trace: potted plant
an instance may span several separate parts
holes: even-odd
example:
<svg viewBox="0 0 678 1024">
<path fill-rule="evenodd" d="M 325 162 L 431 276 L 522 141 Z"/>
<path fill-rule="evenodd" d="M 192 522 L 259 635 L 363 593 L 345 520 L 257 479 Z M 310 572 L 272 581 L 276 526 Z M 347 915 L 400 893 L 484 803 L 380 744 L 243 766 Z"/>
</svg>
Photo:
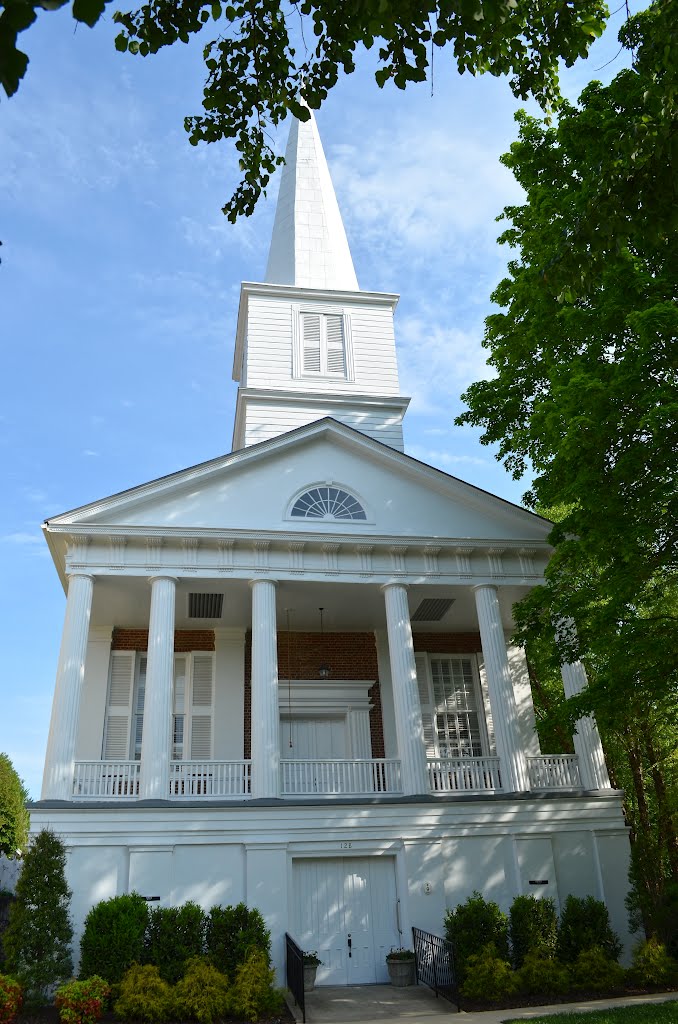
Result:
<svg viewBox="0 0 678 1024">
<path fill-rule="evenodd" d="M 386 962 L 390 980 L 392 985 L 399 987 L 409 986 L 415 984 L 416 980 L 416 963 L 414 951 L 406 948 L 402 947 L 400 948 L 392 948 L 386 957 Z"/>
<path fill-rule="evenodd" d="M 304 951 L 303 956 L 304 986 L 304 992 L 313 991 L 315 984 L 316 974 L 318 966 L 322 965 L 322 962 L 318 956 L 316 951 Z"/>
</svg>

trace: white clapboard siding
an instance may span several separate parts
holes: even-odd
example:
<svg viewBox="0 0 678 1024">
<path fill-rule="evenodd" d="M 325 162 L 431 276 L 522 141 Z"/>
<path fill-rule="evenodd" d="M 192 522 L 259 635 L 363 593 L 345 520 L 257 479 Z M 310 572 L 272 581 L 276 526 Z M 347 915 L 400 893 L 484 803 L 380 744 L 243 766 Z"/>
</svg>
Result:
<svg viewBox="0 0 678 1024">
<path fill-rule="evenodd" d="M 102 755 L 105 760 L 124 760 L 129 758 L 130 738 L 129 734 L 134 683 L 135 652 L 121 651 L 112 651 L 110 661 L 110 673 Z"/>
<path fill-rule="evenodd" d="M 247 423 L 244 440 L 245 446 L 263 441 L 317 420 L 329 415 L 369 436 L 400 451 L 404 450 L 403 434 L 401 423 L 392 410 L 385 410 L 381 415 L 370 411 L 367 415 L 364 407 L 344 405 L 340 409 L 336 407 L 323 407 L 322 404 L 296 407 L 284 406 L 276 407 L 272 405 L 262 406 L 252 403 L 248 407 Z"/>
</svg>

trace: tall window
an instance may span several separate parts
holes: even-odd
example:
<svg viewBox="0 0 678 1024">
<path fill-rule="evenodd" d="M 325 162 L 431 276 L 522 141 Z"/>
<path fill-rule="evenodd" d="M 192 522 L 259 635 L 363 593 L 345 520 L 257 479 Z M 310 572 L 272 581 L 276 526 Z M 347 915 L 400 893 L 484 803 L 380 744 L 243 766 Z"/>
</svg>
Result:
<svg viewBox="0 0 678 1024">
<path fill-rule="evenodd" d="M 300 351 L 297 361 L 297 375 L 313 375 L 345 378 L 349 378 L 346 328 L 344 314 L 337 312 L 322 312 L 300 311 L 299 318 Z"/>
<path fill-rule="evenodd" d="M 488 734 L 488 723 L 485 718 L 484 703 L 474 656 L 440 656 L 417 653 L 415 657 L 425 743 L 428 757 L 454 758 L 483 756 L 491 746 L 491 738 Z"/>
</svg>

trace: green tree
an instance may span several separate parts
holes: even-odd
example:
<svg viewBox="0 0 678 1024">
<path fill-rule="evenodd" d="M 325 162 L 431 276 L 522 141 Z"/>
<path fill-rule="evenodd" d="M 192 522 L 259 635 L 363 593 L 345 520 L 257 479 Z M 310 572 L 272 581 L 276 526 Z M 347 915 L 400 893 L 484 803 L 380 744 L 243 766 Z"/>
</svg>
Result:
<svg viewBox="0 0 678 1024">
<path fill-rule="evenodd" d="M 17 883 L 16 898 L 11 907 L 8 927 L 3 937 L 7 968 L 21 983 L 25 990 L 27 1002 L 42 1004 L 49 998 L 52 988 L 72 975 L 73 967 L 71 955 L 72 928 L 69 916 L 70 894 L 65 877 L 65 850 L 61 841 L 54 833 L 43 829 L 34 839 L 24 857 L 22 871 Z"/>
<path fill-rule="evenodd" d="M 580 0 L 564 3 L 560 0 L 426 0 L 422 3 L 406 0 L 294 0 L 289 5 L 276 0 L 150 0 L 136 11 L 118 12 L 113 16 L 121 27 L 116 48 L 145 56 L 200 32 L 214 20 L 217 29 L 202 48 L 207 71 L 202 114 L 184 120 L 192 144 L 233 138 L 239 155 L 243 179 L 223 210 L 232 222 L 241 214 L 250 214 L 280 160 L 268 144 L 269 129 L 291 114 L 307 121 L 309 114 L 302 101 L 317 110 L 341 74 L 354 71 L 357 50 L 378 45 L 379 66 L 374 77 L 381 88 L 390 81 L 398 88 L 425 80 L 434 48 L 450 46 L 459 71 L 511 76 L 512 91 L 525 99 L 530 93 L 547 106 L 558 98 L 558 59 L 570 66 L 602 31 L 608 10 L 603 0 Z M 61 7 L 67 0 L 9 0 L 0 16 L 0 80 L 8 95 L 15 93 L 28 65 L 28 56 L 17 47 L 18 34 L 34 22 L 40 10 Z M 110 0 L 73 0 L 72 12 L 76 20 L 93 26 Z"/>
<path fill-rule="evenodd" d="M 28 792 L 14 768 L 8 755 L 0 752 L 0 853 L 11 859 L 23 850 L 27 843 L 30 818 L 26 806 Z"/>
</svg>

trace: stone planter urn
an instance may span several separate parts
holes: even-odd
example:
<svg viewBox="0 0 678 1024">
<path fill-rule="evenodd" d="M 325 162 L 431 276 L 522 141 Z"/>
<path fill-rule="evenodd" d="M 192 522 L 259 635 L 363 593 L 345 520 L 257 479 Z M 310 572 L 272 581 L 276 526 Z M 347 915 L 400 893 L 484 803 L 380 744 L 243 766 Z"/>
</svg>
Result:
<svg viewBox="0 0 678 1024">
<path fill-rule="evenodd" d="M 388 971 L 391 984 L 397 987 L 402 987 L 414 985 L 416 981 L 416 964 L 414 955 L 410 950 L 404 951 L 393 951 L 387 956 L 386 961 Z"/>
<path fill-rule="evenodd" d="M 303 968 L 304 980 L 304 991 L 309 992 L 313 991 L 315 986 L 316 974 L 318 968 L 322 963 L 315 953 L 304 953 L 304 960 Z"/>
</svg>

